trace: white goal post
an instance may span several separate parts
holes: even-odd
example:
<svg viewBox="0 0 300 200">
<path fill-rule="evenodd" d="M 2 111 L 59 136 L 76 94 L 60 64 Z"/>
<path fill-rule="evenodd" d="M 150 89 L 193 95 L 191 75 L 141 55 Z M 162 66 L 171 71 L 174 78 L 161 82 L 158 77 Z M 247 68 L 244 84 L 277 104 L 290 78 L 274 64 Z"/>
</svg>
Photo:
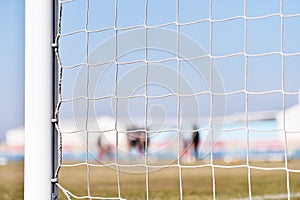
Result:
<svg viewBox="0 0 300 200">
<path fill-rule="evenodd" d="M 53 189 L 51 181 L 53 168 L 52 157 L 53 159 L 53 145 L 52 141 L 53 133 L 52 121 L 53 115 L 53 88 L 54 90 L 53 81 L 53 51 L 52 47 L 54 31 L 53 30 L 53 10 L 54 0 L 26 0 L 25 3 L 25 148 L 24 183 L 24 200 L 44 199 L 48 200 L 52 199 L 52 191 Z"/>
</svg>

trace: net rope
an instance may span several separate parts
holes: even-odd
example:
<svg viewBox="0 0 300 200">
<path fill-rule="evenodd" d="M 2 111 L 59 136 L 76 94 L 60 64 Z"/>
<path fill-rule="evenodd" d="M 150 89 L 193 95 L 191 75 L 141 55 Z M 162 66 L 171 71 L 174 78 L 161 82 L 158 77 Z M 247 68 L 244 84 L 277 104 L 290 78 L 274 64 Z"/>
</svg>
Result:
<svg viewBox="0 0 300 200">
<path fill-rule="evenodd" d="M 243 168 L 247 169 L 247 174 L 248 196 L 244 199 L 255 199 L 282 198 L 279 196 L 267 196 L 258 198 L 253 195 L 252 187 L 252 170 L 274 171 L 279 170 L 285 172 L 286 196 L 283 197 L 289 199 L 300 196 L 298 193 L 292 193 L 290 189 L 290 179 L 291 173 L 300 173 L 300 169 L 295 169 L 289 168 L 288 147 L 288 133 L 298 134 L 300 130 L 295 130 L 287 131 L 285 122 L 286 104 L 285 95 L 299 95 L 299 92 L 291 91 L 285 91 L 285 58 L 295 56 L 300 56 L 300 52 L 290 52 L 288 53 L 284 51 L 284 20 L 288 19 L 300 17 L 300 13 L 294 14 L 283 14 L 283 0 L 280 0 L 280 8 L 278 13 L 274 13 L 252 17 L 247 16 L 247 0 L 244 1 L 243 15 L 236 16 L 219 19 L 213 19 L 213 0 L 209 0 L 209 17 L 189 22 L 180 22 L 180 0 L 176 0 L 176 21 L 155 25 L 148 25 L 149 9 L 149 0 L 145 0 L 144 17 L 144 23 L 126 27 L 118 27 L 119 14 L 118 16 L 119 1 L 115 0 L 115 9 L 114 22 L 113 26 L 109 26 L 101 29 L 89 30 L 89 24 L 90 0 L 85 0 L 85 24 L 84 29 L 75 30 L 67 33 L 62 33 L 62 25 L 64 6 L 77 2 L 79 0 L 59 0 L 58 23 L 57 21 L 58 32 L 56 36 L 55 43 L 59 45 L 62 38 L 82 34 L 86 34 L 85 45 L 86 58 L 84 62 L 68 65 L 63 64 L 63 56 L 60 52 L 60 46 L 55 50 L 55 54 L 58 61 L 59 72 L 58 77 L 58 102 L 55 111 L 55 116 L 58 120 L 62 112 L 62 104 L 82 100 L 86 101 L 86 110 L 85 126 L 83 129 L 67 130 L 62 130 L 59 123 L 55 124 L 59 140 L 59 164 L 55 175 L 59 178 L 62 168 L 86 167 L 86 182 L 87 194 L 83 196 L 79 196 L 67 189 L 68 187 L 59 182 L 57 185 L 67 199 L 124 199 L 121 188 L 121 168 L 128 167 L 145 167 L 145 198 L 150 200 L 150 178 L 151 168 L 178 168 L 179 180 L 179 198 L 184 200 L 183 173 L 183 169 L 207 168 L 211 168 L 211 174 L 212 199 L 217 199 L 216 174 L 216 169 L 234 169 Z M 210 161 L 206 163 L 187 165 L 183 165 L 181 161 L 181 151 L 178 147 L 177 157 L 176 162 L 167 164 L 154 165 L 148 165 L 147 140 L 145 150 L 143 163 L 129 164 L 120 162 L 119 151 L 119 137 L 120 131 L 118 127 L 118 109 L 119 101 L 123 99 L 145 98 L 144 126 L 148 128 L 149 114 L 149 100 L 154 99 L 161 99 L 175 96 L 177 99 L 177 116 L 176 127 L 164 129 L 156 131 L 141 129 L 146 132 L 146 138 L 148 134 L 157 133 L 162 133 L 173 131 L 177 132 L 177 147 L 183 146 L 180 135 L 185 132 L 190 132 L 193 130 L 182 130 L 180 124 L 181 114 L 181 98 L 186 97 L 196 97 L 200 95 L 210 95 L 210 107 L 209 126 L 200 128 L 197 131 L 211 131 L 211 143 L 214 143 L 214 134 L 220 132 L 224 133 L 241 130 L 246 131 L 247 135 L 245 164 L 228 165 L 215 163 L 214 152 L 210 151 Z M 191 94 L 180 94 L 180 83 L 181 63 L 185 61 L 191 61 L 203 58 L 209 58 L 210 62 L 210 83 L 213 83 L 213 69 L 214 61 L 220 59 L 235 57 L 236 56 L 244 56 L 244 81 L 245 89 L 238 90 L 227 92 L 219 92 L 213 91 L 213 84 L 210 85 L 208 90 Z M 256 129 L 249 126 L 249 95 L 260 95 L 273 94 L 279 92 L 282 96 L 282 101 L 283 123 L 282 128 L 267 130 Z M 263 132 L 283 132 L 284 136 L 284 166 L 280 167 L 263 167 L 252 164 L 250 158 L 250 132 L 262 133 Z M 264 91 L 252 91 L 248 90 L 248 75 L 249 58 L 270 56 L 271 55 L 279 55 L 281 58 L 281 89 L 277 89 Z M 280 50 L 262 53 L 247 53 L 248 39 L 248 23 L 251 21 L 273 18 L 271 17 L 280 17 Z M 213 112 L 214 98 L 217 96 L 230 96 L 236 94 L 245 94 L 245 127 L 237 128 L 215 128 L 213 125 Z M 214 55 L 214 42 L 213 35 L 215 23 L 229 22 L 238 19 L 244 20 L 243 51 L 219 55 Z M 181 28 L 185 26 L 198 24 L 204 22 L 209 22 L 209 46 L 208 55 L 186 58 L 180 57 L 180 38 Z M 168 62 L 166 61 L 176 61 L 177 65 L 176 69 L 177 73 L 176 92 L 160 95 L 149 95 L 148 87 L 149 77 L 149 64 Z M 176 26 L 177 39 L 176 40 L 176 54 L 169 58 L 153 60 L 149 59 L 148 31 L 159 28 L 164 28 L 172 25 Z M 146 65 L 145 74 L 145 89 L 144 94 L 135 94 L 128 96 L 119 96 L 118 92 L 119 74 L 120 67 L 137 63 L 142 63 Z M 141 28 L 145 29 L 145 36 L 144 59 L 135 59 L 128 61 L 118 61 L 118 40 L 120 31 L 130 31 Z M 89 135 L 95 133 L 105 133 L 115 131 L 116 135 L 116 142 L 114 163 L 94 163 L 90 161 L 89 142 Z M 90 97 L 89 90 L 90 71 L 89 70 L 100 65 L 110 64 L 115 63 L 115 83 L 114 94 L 98 97 Z M 114 111 L 114 128 L 100 131 L 89 130 L 88 126 L 90 113 L 89 104 L 90 101 L 98 101 L 115 98 Z M 106 31 L 114 31 L 115 47 L 115 53 L 114 60 L 97 63 L 89 63 L 89 53 L 90 55 L 89 40 L 90 34 L 98 34 Z M 117 195 L 113 197 L 99 196 L 93 196 L 91 190 L 91 168 L 96 168 L 99 170 L 106 167 L 114 167 L 116 171 Z M 62 87 L 64 79 L 63 74 L 65 70 L 77 69 L 83 66 L 86 66 L 86 76 L 85 95 L 69 98 L 64 98 Z M 85 160 L 82 162 L 70 163 L 64 162 L 63 155 L 63 136 L 68 135 L 75 135 L 84 132 L 86 136 L 85 141 Z M 126 131 L 127 134 L 132 131 Z"/>
</svg>

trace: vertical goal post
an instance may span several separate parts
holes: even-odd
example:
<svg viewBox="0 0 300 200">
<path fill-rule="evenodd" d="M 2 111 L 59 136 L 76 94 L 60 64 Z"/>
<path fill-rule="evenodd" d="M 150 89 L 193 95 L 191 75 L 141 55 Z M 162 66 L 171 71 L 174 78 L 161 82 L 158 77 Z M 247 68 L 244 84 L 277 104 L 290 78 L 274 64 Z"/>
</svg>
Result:
<svg viewBox="0 0 300 200">
<path fill-rule="evenodd" d="M 56 156 L 54 156 L 56 150 L 56 146 L 53 122 L 54 110 L 56 95 L 55 96 L 56 87 L 54 74 L 57 73 L 55 67 L 55 57 L 53 49 L 56 47 L 54 43 L 56 28 L 56 18 L 55 13 L 58 12 L 56 6 L 57 0 L 26 0 L 25 3 L 25 139 L 24 162 L 24 199 L 27 200 L 41 199 L 50 200 L 56 199 L 56 189 L 52 179 L 56 164 Z"/>
</svg>

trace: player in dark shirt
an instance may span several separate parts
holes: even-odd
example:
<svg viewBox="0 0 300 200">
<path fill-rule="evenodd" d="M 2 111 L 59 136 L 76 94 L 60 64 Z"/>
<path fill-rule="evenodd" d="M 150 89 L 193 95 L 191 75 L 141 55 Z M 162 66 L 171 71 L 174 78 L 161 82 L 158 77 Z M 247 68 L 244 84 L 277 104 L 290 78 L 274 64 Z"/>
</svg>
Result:
<svg viewBox="0 0 300 200">
<path fill-rule="evenodd" d="M 195 124 L 193 127 L 193 134 L 192 138 L 193 136 L 192 140 L 194 149 L 194 155 L 196 160 L 199 159 L 199 153 L 198 146 L 199 148 L 200 137 L 199 133 L 198 128 Z"/>
</svg>

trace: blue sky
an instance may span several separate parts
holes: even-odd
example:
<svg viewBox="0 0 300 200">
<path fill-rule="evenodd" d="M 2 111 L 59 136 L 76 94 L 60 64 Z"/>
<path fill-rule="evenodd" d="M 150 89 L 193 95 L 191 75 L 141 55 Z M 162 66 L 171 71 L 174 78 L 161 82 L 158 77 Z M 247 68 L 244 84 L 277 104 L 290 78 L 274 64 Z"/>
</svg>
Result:
<svg viewBox="0 0 300 200">
<path fill-rule="evenodd" d="M 8 129 L 23 125 L 24 121 L 24 0 L 12 0 L 10 1 L 0 1 L 0 25 L 1 27 L 0 32 L 1 40 L 0 51 L 1 55 L 0 64 L 1 68 L 0 79 L 0 88 L 1 94 L 0 107 L 1 111 L 0 122 L 0 137 Z"/>
<path fill-rule="evenodd" d="M 23 125 L 24 119 L 24 1 L 20 0 L 0 1 L 1 44 L 0 48 L 1 56 L 0 64 L 1 68 L 0 79 L 1 95 L 0 137 L 8 129 Z M 256 92 L 281 89 L 281 55 L 272 55 L 264 57 L 249 57 L 248 74 L 248 86 L 247 90 Z M 276 16 L 258 20 L 248 20 L 248 45 L 247 50 L 249 54 L 271 52 L 280 50 L 280 16 Z M 243 19 L 237 19 L 231 21 L 215 23 L 213 28 L 214 33 L 213 55 L 220 55 L 243 51 Z M 246 88 L 244 82 L 244 56 L 235 56 L 230 58 L 218 59 L 214 61 L 223 79 L 226 93 Z M 100 29 L 114 24 L 114 1 L 106 1 L 99 7 L 100 1 L 90 0 L 90 18 L 89 29 Z M 144 17 L 144 1 L 133 0 L 129 3 L 120 0 L 118 27 L 123 27 L 143 23 Z M 84 28 L 85 1 L 75 0 L 75 2 L 64 4 L 63 33 Z M 148 24 L 152 25 L 169 22 L 175 20 L 175 10 L 176 1 L 172 0 L 158 1 L 149 0 L 149 13 Z M 284 20 L 284 53 L 290 53 L 300 52 L 300 17 L 291 17 Z M 181 1 L 181 14 L 179 19 L 181 23 L 209 17 L 208 1 Z M 300 55 L 285 57 L 285 91 L 292 92 L 297 92 L 300 87 Z M 232 0 L 228 1 L 213 0 L 213 19 L 220 19 L 243 15 L 243 1 Z M 249 105 L 251 110 L 282 109 L 282 97 L 280 93 L 264 95 L 249 95 Z M 247 17 L 254 17 L 280 12 L 279 0 L 249 0 L 247 6 Z M 181 31 L 201 45 L 205 50 L 209 51 L 209 22 L 204 22 L 191 26 L 182 26 Z M 72 38 L 62 37 L 61 42 L 68 45 L 64 51 L 63 60 L 67 66 L 69 60 L 76 63 L 84 60 L 84 53 L 74 50 L 70 56 L 66 52 L 77 47 L 82 47 L 83 43 L 75 43 L 74 41 L 85 41 L 80 34 Z M 231 112 L 243 112 L 245 108 L 245 94 L 228 95 L 227 102 L 227 109 Z M 283 0 L 283 14 L 287 15 L 300 13 L 300 1 L 294 0 Z M 75 76 L 78 70 L 65 70 L 65 96 L 71 96 Z M 90 45 L 95 46 L 108 37 L 113 36 L 113 32 L 108 31 L 102 34 L 95 35 L 94 40 Z M 297 102 L 297 95 L 286 95 L 286 106 L 291 106 Z M 173 30 L 177 27 L 168 27 Z M 100 13 L 96 8 L 102 9 Z M 188 6 L 192 2 L 194 6 Z M 199 38 L 199 32 L 203 33 Z"/>
<path fill-rule="evenodd" d="M 223 80 L 225 92 L 234 92 L 245 89 L 249 92 L 257 93 L 282 89 L 282 79 L 284 75 L 284 91 L 289 92 L 298 92 L 300 85 L 300 66 L 300 55 L 294 56 L 286 56 L 284 64 L 284 72 L 282 72 L 281 55 L 276 53 L 271 55 L 261 56 L 252 56 L 248 57 L 247 74 L 247 82 L 245 78 L 245 56 L 242 54 L 230 57 L 214 59 L 214 63 Z M 249 19 L 247 25 L 247 53 L 251 55 L 258 54 L 280 52 L 281 31 L 280 0 L 267 0 L 263 1 L 249 0 L 247 4 L 247 17 L 252 18 L 277 14 L 259 19 Z M 222 56 L 230 54 L 243 52 L 245 43 L 244 38 L 244 18 L 238 18 L 221 22 L 214 22 L 212 35 L 213 39 L 212 52 L 213 56 Z M 64 66 L 71 66 L 84 62 L 86 55 L 86 32 L 79 33 L 61 37 L 60 41 L 62 62 Z M 284 96 L 279 92 L 268 94 L 248 94 L 249 111 L 280 110 L 284 107 L 288 107 L 297 103 L 298 95 L 294 94 Z M 89 0 L 89 15 L 88 30 L 99 30 L 113 26 L 115 18 L 115 1 L 105 1 Z M 145 16 L 145 1 L 137 0 L 126 1 L 120 0 L 118 5 L 117 26 L 121 28 L 144 24 Z M 67 34 L 71 32 L 85 29 L 85 23 L 86 10 L 85 1 L 75 1 L 71 3 L 63 3 L 62 33 Z M 147 25 L 154 26 L 176 21 L 176 0 L 169 0 L 161 1 L 149 0 Z M 180 1 L 179 18 L 179 24 L 209 18 L 209 1 L 191 1 Z M 296 53 L 300 51 L 300 27 L 300 16 L 284 18 L 283 53 Z M 206 52 L 210 52 L 210 22 L 205 20 L 199 23 L 180 26 L 180 33 L 188 37 L 202 47 Z M 212 19 L 219 20 L 244 15 L 244 1 L 228 0 L 230 1 L 213 0 Z M 76 81 L 76 75 L 81 71 L 84 75 L 85 65 L 77 68 L 64 69 L 63 98 L 71 98 L 74 94 L 72 88 Z M 245 111 L 246 96 L 244 92 L 226 96 L 226 114 Z M 89 55 L 94 52 L 97 45 L 106 43 L 108 38 L 114 37 L 115 33 L 113 29 L 89 34 Z M 113 94 L 115 70 L 113 66 L 102 78 L 106 81 L 101 83 L 104 87 L 94 93 L 95 97 L 99 97 Z M 189 70 L 188 66 L 182 63 L 182 72 L 187 78 L 195 92 L 207 91 L 207 85 L 203 84 L 199 86 L 203 80 L 199 80 L 193 71 Z M 300 13 L 300 1 L 283 1 L 282 11 L 285 16 Z M 96 102 L 97 115 L 106 114 L 111 115 L 111 101 L 103 101 Z M 203 115 L 209 116 L 209 95 L 203 95 L 198 98 L 200 109 Z M 165 108 L 165 111 L 176 117 L 176 102 L 171 99 L 167 103 L 153 102 L 153 105 L 158 104 Z M 143 116 L 144 98 L 132 100 L 133 110 Z M 102 61 L 109 61 L 114 58 L 113 46 L 104 47 L 97 58 L 98 60 L 104 53 L 108 54 Z M 142 60 L 145 55 L 142 51 L 119 59 L 123 61 Z M 138 66 L 132 65 L 119 68 L 120 80 L 130 74 L 130 70 Z M 160 54 L 149 52 L 149 59 L 159 59 L 173 57 L 169 54 Z M 176 70 L 176 62 L 163 63 L 169 67 Z M 61 106 L 64 114 L 71 106 L 66 103 Z M 163 27 L 170 30 L 176 30 L 176 24 Z M 129 80 L 127 87 L 132 87 L 134 83 Z M 166 72 L 162 77 L 171 77 Z M 76 12 L 76 23 L 72 14 Z M 144 77 L 143 70 L 139 76 Z M 110 93 L 105 90 L 110 87 Z M 150 87 L 148 95 L 152 92 Z M 139 94 L 143 94 L 143 88 Z M 285 97 L 285 105 L 282 104 Z M 123 31 L 119 31 L 120 36 Z M 81 93 L 77 97 L 86 93 Z"/>
</svg>

